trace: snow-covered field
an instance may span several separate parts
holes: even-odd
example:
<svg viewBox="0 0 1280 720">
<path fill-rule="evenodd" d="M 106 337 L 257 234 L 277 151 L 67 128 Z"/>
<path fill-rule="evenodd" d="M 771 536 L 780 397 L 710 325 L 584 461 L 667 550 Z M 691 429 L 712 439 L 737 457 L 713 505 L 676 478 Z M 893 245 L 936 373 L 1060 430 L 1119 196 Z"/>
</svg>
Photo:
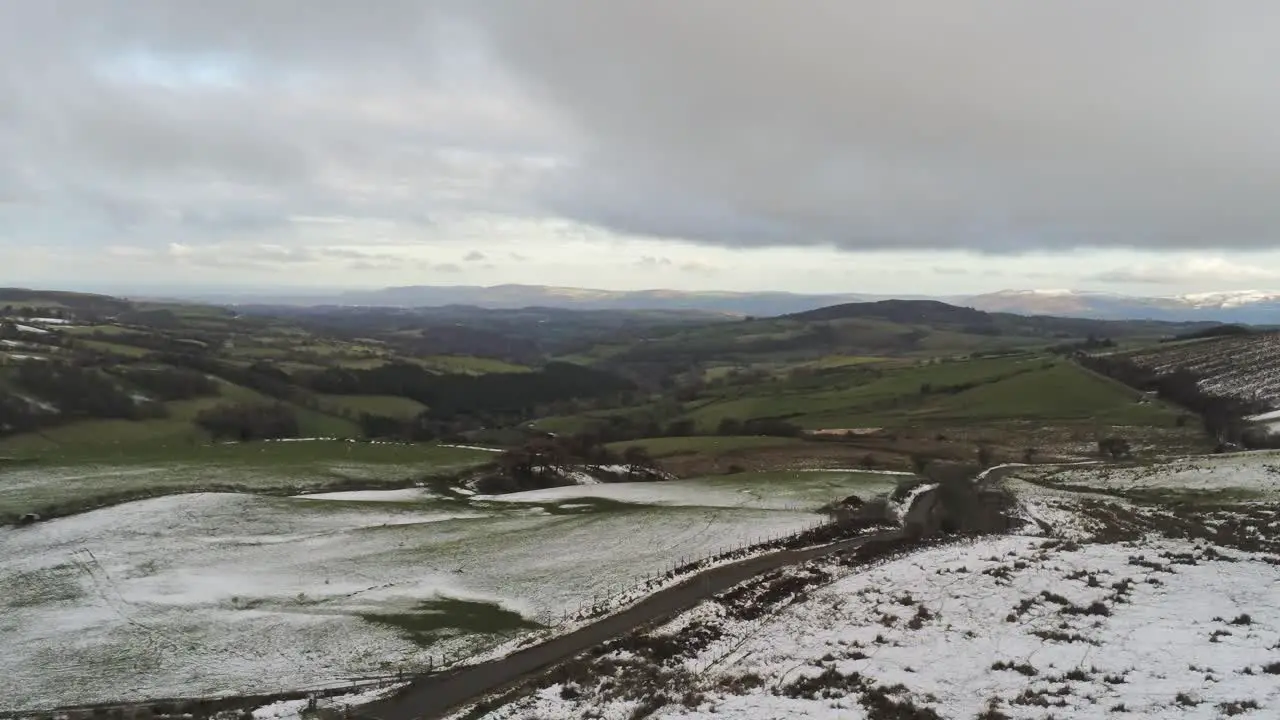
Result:
<svg viewBox="0 0 1280 720">
<path fill-rule="evenodd" d="M 824 503 L 853 494 L 872 496 L 893 490 L 902 475 L 848 470 L 818 471 L 803 470 L 791 472 L 744 473 L 671 482 L 645 483 L 601 483 L 550 488 L 489 497 L 493 501 L 527 503 L 593 498 L 625 502 L 675 506 L 744 507 L 777 510 L 810 510 Z"/>
<path fill-rule="evenodd" d="M 751 476 L 665 484 L 584 486 L 576 497 L 505 502 L 417 489 L 274 497 L 227 493 L 186 494 L 135 502 L 0 532 L 0 710 L 162 696 L 255 692 L 337 683 L 483 650 L 504 638 L 476 630 L 556 621 L 565 613 L 633 586 L 638 576 L 663 571 L 677 561 L 811 526 L 820 503 L 880 487 L 864 475 L 803 473 L 782 506 L 761 490 L 763 479 Z M 612 502 L 601 502 L 588 494 L 601 487 L 622 488 Z M 423 633 L 424 620 L 439 626 Z"/>
<path fill-rule="evenodd" d="M 863 570 L 826 563 L 798 569 L 792 575 L 808 584 L 806 598 L 770 608 L 760 617 L 744 617 L 739 606 L 723 601 L 707 602 L 637 642 L 600 657 L 567 683 L 560 682 L 488 714 L 487 718 L 567 717 L 628 718 L 647 702 L 654 718 L 759 720 L 763 718 L 1156 718 L 1277 717 L 1280 707 L 1280 568 L 1270 557 L 1169 540 L 1084 545 L 1016 535 L 926 550 Z"/>
<path fill-rule="evenodd" d="M 1280 717 L 1280 504 L 1276 503 L 1280 453 L 1243 454 L 1183 459 L 1148 467 L 1025 467 L 1000 482 L 1017 496 L 1027 525 L 1015 535 L 961 541 L 879 560 L 824 559 L 753 579 L 652 630 L 640 631 L 555 670 L 526 691 L 490 702 L 487 720 L 576 717 L 622 720 L 639 717 L 687 720 L 785 718 L 1027 719 Z M 1216 490 L 1212 504 L 1144 502 L 1114 495 L 1117 490 L 1180 490 Z"/>
<path fill-rule="evenodd" d="M 1156 490 L 1175 492 L 1212 493 L 1231 496 L 1237 499 L 1280 499 L 1280 451 L 1260 451 L 1193 457 L 1138 466 L 1116 466 L 1096 465 L 1043 469 L 1026 469 L 1020 473 L 1050 484 L 1076 488 L 1084 487 L 1115 491 Z"/>
</svg>

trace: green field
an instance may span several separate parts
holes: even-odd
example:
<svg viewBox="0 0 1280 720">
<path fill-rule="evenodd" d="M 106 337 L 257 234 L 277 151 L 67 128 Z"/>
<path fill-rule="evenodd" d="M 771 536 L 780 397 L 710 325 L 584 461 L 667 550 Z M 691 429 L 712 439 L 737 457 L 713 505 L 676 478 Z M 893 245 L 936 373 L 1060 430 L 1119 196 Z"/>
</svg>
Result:
<svg viewBox="0 0 1280 720">
<path fill-rule="evenodd" d="M 66 456 L 143 453 L 151 446 L 183 448 L 208 442 L 208 434 L 193 424 L 194 418 L 203 410 L 228 402 L 274 402 L 271 398 L 246 388 L 218 380 L 220 395 L 165 403 L 169 417 L 146 420 L 98 419 L 79 420 L 34 433 L 19 434 L 0 439 L 0 456 L 30 457 L 35 456 Z M 307 408 L 295 407 L 300 435 L 304 437 L 358 437 L 361 431 L 355 422 Z"/>
<path fill-rule="evenodd" d="M 70 335 L 77 336 L 95 335 L 96 334 L 121 336 L 126 335 L 133 335 L 146 334 L 141 331 L 116 325 L 67 325 L 59 327 L 59 330 Z"/>
<path fill-rule="evenodd" d="M 1014 377 L 952 396 L 922 412 L 921 416 L 942 420 L 1095 420 L 1105 424 L 1127 425 L 1172 424 L 1177 414 L 1161 403 L 1140 404 L 1141 393 L 1089 372 L 1072 363 L 1060 362 L 1050 368 Z"/>
<path fill-rule="evenodd" d="M 148 350 L 140 347 L 119 343 L 89 339 L 78 340 L 78 345 L 109 354 L 120 355 L 128 357 L 141 357 L 148 354 Z"/>
<path fill-rule="evenodd" d="M 529 367 L 491 358 L 469 356 L 433 355 L 411 359 L 427 368 L 442 373 L 473 374 L 528 372 Z"/>
<path fill-rule="evenodd" d="M 690 437 L 674 437 L 650 438 L 612 443 L 607 446 L 610 450 L 620 452 L 631 446 L 643 447 L 655 458 L 694 453 L 719 454 L 741 450 L 780 447 L 792 447 L 802 445 L 803 441 L 797 438 L 757 436 L 692 436 Z"/>
<path fill-rule="evenodd" d="M 856 367 L 847 372 L 834 372 L 726 388 L 708 393 L 707 401 L 688 414 L 704 430 L 713 430 L 724 418 L 745 419 L 775 417 L 792 419 L 806 427 L 815 428 L 845 426 L 824 424 L 835 418 L 844 420 L 883 414 L 884 409 L 903 400 L 913 401 L 924 385 L 938 386 L 987 381 L 1027 369 L 1026 359 L 999 358 L 995 359 L 925 364 L 870 373 Z"/>
<path fill-rule="evenodd" d="M 358 415 L 362 413 L 407 419 L 415 417 L 427 407 L 412 399 L 395 396 L 371 395 L 319 395 L 323 405 L 328 408 L 346 409 Z"/>
<path fill-rule="evenodd" d="M 689 405 L 687 415 L 704 431 L 713 431 L 722 419 L 785 418 L 808 429 L 902 425 L 984 423 L 1012 420 L 1089 421 L 1120 425 L 1172 425 L 1178 413 L 1163 403 L 1142 404 L 1137 392 L 1089 372 L 1065 360 L 1033 356 L 1018 356 L 927 364 L 887 369 L 877 374 L 836 372 L 713 390 Z"/>
<path fill-rule="evenodd" d="M 336 441 L 279 441 L 275 442 L 188 445 L 157 445 L 135 448 L 126 453 L 93 455 L 91 448 L 79 448 L 32 462 L 10 462 L 0 465 L 4 480 L 0 484 L 0 523 L 24 513 L 56 514 L 144 497 L 199 491 L 276 492 L 300 492 L 341 487 L 378 487 L 402 485 L 427 478 L 450 474 L 493 460 L 490 452 L 433 445 L 385 444 Z"/>
</svg>

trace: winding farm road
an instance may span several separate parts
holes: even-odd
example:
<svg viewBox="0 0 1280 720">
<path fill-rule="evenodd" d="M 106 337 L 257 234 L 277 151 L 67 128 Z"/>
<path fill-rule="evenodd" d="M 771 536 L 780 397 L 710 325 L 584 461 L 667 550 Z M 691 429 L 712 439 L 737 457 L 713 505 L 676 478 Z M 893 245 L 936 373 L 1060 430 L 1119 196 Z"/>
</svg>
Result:
<svg viewBox="0 0 1280 720">
<path fill-rule="evenodd" d="M 498 659 L 416 679 L 398 693 L 355 710 L 352 716 L 372 720 L 421 720 L 440 717 L 509 687 L 551 666 L 569 659 L 577 654 L 654 622 L 668 618 L 693 607 L 703 600 L 761 574 L 821 557 L 852 549 L 876 540 L 895 540 L 904 536 L 901 530 L 893 530 L 840 541 L 816 547 L 784 550 L 705 570 L 674 586 L 658 591 L 632 606 L 577 630 Z"/>
</svg>

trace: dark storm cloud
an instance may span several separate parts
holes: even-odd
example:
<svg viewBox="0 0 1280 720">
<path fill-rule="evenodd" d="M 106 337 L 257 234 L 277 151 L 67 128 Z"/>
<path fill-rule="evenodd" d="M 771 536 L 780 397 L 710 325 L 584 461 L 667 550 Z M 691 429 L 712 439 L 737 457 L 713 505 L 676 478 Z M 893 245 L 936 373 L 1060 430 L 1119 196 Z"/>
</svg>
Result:
<svg viewBox="0 0 1280 720">
<path fill-rule="evenodd" d="M 684 236 L 730 245 L 830 242 L 846 247 L 966 247 L 997 252 L 1114 244 L 1142 247 L 1274 246 L 1280 224 L 1280 206 L 1271 199 L 1280 183 L 1280 85 L 1272 81 L 1280 60 L 1280 7 L 1272 2 L 1062 0 L 1018 3 L 990 0 L 816 1 L 799 6 L 774 0 L 647 0 L 474 4 L 509 67 L 520 74 L 585 132 L 586 154 L 543 192 L 558 211 L 623 230 Z"/>
<path fill-rule="evenodd" d="M 1274 247 L 1280 225 L 1280 86 L 1272 79 L 1280 61 L 1280 6 L 1269 2 L 1047 0 L 1043 2 L 815 0 L 800 6 L 775 0 L 551 0 L 527 2 L 277 0 L 89 2 L 49 0 L 0 4 L 0 223 L 6 244 L 58 223 L 68 243 L 209 243 L 284 233 L 302 217 L 429 225 L 437 214 L 554 215 L 615 230 L 731 246 L 832 244 L 847 249 L 967 249 L 1001 253 L 1103 246 L 1150 248 Z"/>
</svg>

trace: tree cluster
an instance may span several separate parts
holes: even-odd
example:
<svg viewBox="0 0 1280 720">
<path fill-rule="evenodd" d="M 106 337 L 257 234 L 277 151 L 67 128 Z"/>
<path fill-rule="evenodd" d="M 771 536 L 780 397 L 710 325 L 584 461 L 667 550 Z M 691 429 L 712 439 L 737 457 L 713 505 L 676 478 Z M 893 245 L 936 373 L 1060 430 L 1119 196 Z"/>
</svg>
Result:
<svg viewBox="0 0 1280 720">
<path fill-rule="evenodd" d="M 214 439 L 245 441 L 298 437 L 299 425 L 295 412 L 284 403 L 224 403 L 200 412 L 195 419 L 196 424 L 211 434 Z"/>
<path fill-rule="evenodd" d="M 0 437 L 39 429 L 44 424 L 49 423 L 50 417 L 48 413 L 41 413 L 28 401 L 16 395 L 0 392 Z"/>
<path fill-rule="evenodd" d="M 1249 439 L 1250 433 L 1246 433 L 1243 418 L 1269 409 L 1265 404 L 1241 398 L 1219 396 L 1205 392 L 1200 386 L 1200 377 L 1188 370 L 1180 368 L 1171 372 L 1161 373 L 1138 365 L 1126 358 L 1114 355 L 1082 356 L 1076 359 L 1082 366 L 1117 380 L 1138 390 L 1156 392 L 1159 397 L 1186 408 L 1200 416 L 1206 432 L 1220 442 L 1240 443 Z"/>
<path fill-rule="evenodd" d="M 363 370 L 330 368 L 313 375 L 309 382 L 310 388 L 320 393 L 393 395 L 414 399 L 428 406 L 426 413 L 430 419 L 447 420 L 462 416 L 514 419 L 529 416 L 538 406 L 560 400 L 611 395 L 633 390 L 632 383 L 613 374 L 569 363 L 549 363 L 539 371 L 524 373 L 495 373 L 478 376 L 455 374 L 434 374 L 413 363 L 390 363 L 379 367 Z"/>
<path fill-rule="evenodd" d="M 164 406 L 131 393 L 122 387 L 108 375 L 93 369 L 52 361 L 46 362 L 27 362 L 18 366 L 15 378 L 19 386 L 57 407 L 63 420 L 77 417 L 139 419 L 162 417 L 167 413 Z"/>
<path fill-rule="evenodd" d="M 497 462 L 501 474 L 490 478 L 483 490 L 493 492 L 546 488 L 564 484 L 567 473 L 575 467 L 586 465 L 592 466 L 619 465 L 625 466 L 630 476 L 655 468 L 657 464 L 648 451 L 640 446 L 631 446 L 618 453 L 601 444 L 596 437 L 587 434 L 563 437 L 536 438 L 520 447 L 508 450 L 500 455 Z"/>
<path fill-rule="evenodd" d="M 293 383 L 289 375 L 270 363 L 262 361 L 256 362 L 246 368 L 224 363 L 201 353 L 185 352 L 183 353 L 169 353 L 158 356 L 157 360 L 166 364 L 195 371 L 199 373 L 215 376 L 234 384 L 244 386 L 269 396 L 283 400 L 297 400 L 302 393 Z"/>
<path fill-rule="evenodd" d="M 1130 443 L 1124 438 L 1113 436 L 1099 439 L 1097 443 L 1098 451 L 1100 455 L 1114 459 L 1126 458 L 1131 456 L 1132 452 Z"/>
</svg>

